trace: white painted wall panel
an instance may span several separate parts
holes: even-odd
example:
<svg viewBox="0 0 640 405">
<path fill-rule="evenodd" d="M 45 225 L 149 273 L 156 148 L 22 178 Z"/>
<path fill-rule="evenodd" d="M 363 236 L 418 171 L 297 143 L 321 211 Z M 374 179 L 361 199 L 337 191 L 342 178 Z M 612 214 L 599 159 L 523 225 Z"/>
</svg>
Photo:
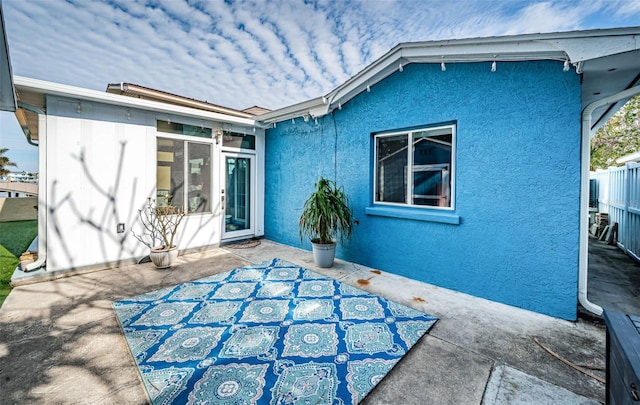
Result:
<svg viewBox="0 0 640 405">
<path fill-rule="evenodd" d="M 142 231 L 137 213 L 149 197 L 155 197 L 156 177 L 156 121 L 156 113 L 85 101 L 78 106 L 79 101 L 49 96 L 47 103 L 47 124 L 46 173 L 48 217 L 47 224 L 47 269 L 51 271 L 130 261 L 145 256 L 149 250 L 132 236 L 131 230 Z M 223 222 L 220 210 L 220 147 L 212 139 L 212 213 L 187 215 L 177 235 L 177 243 L 180 250 L 216 245 L 220 243 Z M 264 189 L 264 131 L 257 134 L 258 192 L 256 234 L 263 235 L 264 214 L 262 193 Z M 125 233 L 117 233 L 117 223 L 125 223 Z M 212 122 L 197 121 L 199 125 L 215 126 Z M 172 120 L 181 121 L 179 116 L 172 116 Z M 194 120 L 185 119 L 186 124 Z"/>
<path fill-rule="evenodd" d="M 148 134 L 144 113 L 138 113 L 139 118 L 130 122 L 125 118 L 124 109 L 116 107 L 83 102 L 78 113 L 78 102 L 52 98 L 49 102 L 48 121 L 48 204 L 49 208 L 47 270 L 54 270 L 83 267 L 104 263 L 111 263 L 142 256 L 145 251 L 129 232 L 117 234 L 117 223 L 124 222 L 127 229 L 135 223 L 137 209 L 154 187 L 149 172 L 154 172 L 155 156 L 145 152 L 150 147 L 155 148 L 155 142 Z"/>
</svg>

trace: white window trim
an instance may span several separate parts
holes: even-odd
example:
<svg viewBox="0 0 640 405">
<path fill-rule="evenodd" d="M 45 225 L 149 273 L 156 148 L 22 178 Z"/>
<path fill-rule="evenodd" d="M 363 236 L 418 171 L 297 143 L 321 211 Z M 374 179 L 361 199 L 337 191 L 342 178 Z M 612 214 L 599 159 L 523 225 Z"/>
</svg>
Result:
<svg viewBox="0 0 640 405">
<path fill-rule="evenodd" d="M 212 215 L 214 211 L 213 203 L 214 187 L 213 181 L 211 180 L 210 191 L 210 196 L 211 206 L 208 212 L 189 212 L 188 205 L 188 180 L 186 175 L 189 170 L 188 153 L 188 142 L 194 143 L 207 144 L 210 146 L 212 164 L 211 165 L 212 172 L 209 179 L 213 179 L 214 172 L 213 169 L 214 155 L 216 151 L 215 137 L 209 138 L 178 134 L 167 132 L 159 131 L 156 126 L 154 128 L 156 135 L 156 152 L 157 150 L 157 139 L 159 138 L 170 139 L 183 142 L 184 153 L 183 172 L 185 176 L 185 186 L 183 198 L 183 208 L 186 216 L 208 215 Z M 174 122 L 187 125 L 194 125 L 192 120 L 177 119 Z M 203 121 L 202 126 L 213 130 L 210 125 Z M 154 122 L 163 120 L 157 117 Z M 158 163 L 156 159 L 156 168 Z"/>
<path fill-rule="evenodd" d="M 374 206 L 407 207 L 427 210 L 450 211 L 455 211 L 456 181 L 456 124 L 448 124 L 446 125 L 428 126 L 415 128 L 408 130 L 400 130 L 392 132 L 378 133 L 374 135 L 373 168 L 373 179 L 372 200 Z M 446 207 L 418 205 L 412 203 L 413 181 L 413 176 L 408 174 L 413 172 L 413 157 L 412 157 L 415 133 L 438 130 L 440 129 L 450 129 L 452 133 L 451 151 L 450 186 L 450 206 Z M 407 198 L 408 203 L 401 203 L 378 201 L 376 199 L 376 190 L 378 182 L 377 176 L 378 152 L 378 138 L 405 135 L 409 138 L 407 149 Z"/>
</svg>

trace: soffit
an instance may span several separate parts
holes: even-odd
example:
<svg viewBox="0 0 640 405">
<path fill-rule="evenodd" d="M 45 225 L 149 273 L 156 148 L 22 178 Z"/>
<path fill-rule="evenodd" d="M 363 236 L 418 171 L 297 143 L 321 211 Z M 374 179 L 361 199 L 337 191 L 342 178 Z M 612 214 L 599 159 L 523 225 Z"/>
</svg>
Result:
<svg viewBox="0 0 640 405">
<path fill-rule="evenodd" d="M 596 101 L 640 84 L 640 49 L 585 61 L 581 67 L 583 77 L 582 84 L 582 108 Z M 616 103 L 598 108 L 593 112 L 592 119 L 593 125 L 591 129 L 595 130 L 603 124 L 620 108 L 629 100 L 625 99 Z"/>
<path fill-rule="evenodd" d="M 25 133 L 32 141 L 39 141 L 39 121 L 38 114 L 33 111 L 20 107 L 20 106 L 25 104 L 40 110 L 45 111 L 45 95 L 37 92 L 17 89 L 16 92 L 18 107 L 15 112 L 16 117 L 20 125 Z"/>
</svg>

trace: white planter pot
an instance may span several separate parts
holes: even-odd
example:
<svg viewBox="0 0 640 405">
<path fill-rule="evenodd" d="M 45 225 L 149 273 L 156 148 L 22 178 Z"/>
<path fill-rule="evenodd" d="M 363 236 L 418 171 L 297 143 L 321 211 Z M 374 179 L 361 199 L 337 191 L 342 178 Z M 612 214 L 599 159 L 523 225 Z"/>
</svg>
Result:
<svg viewBox="0 0 640 405">
<path fill-rule="evenodd" d="M 149 256 L 151 260 L 157 268 L 166 268 L 170 267 L 178 256 L 178 251 L 177 247 L 174 247 L 168 250 L 164 249 L 151 249 Z"/>
<path fill-rule="evenodd" d="M 336 245 L 336 241 L 330 244 L 322 244 L 316 243 L 312 241 L 312 246 L 314 262 L 318 267 L 325 268 L 332 267 L 334 261 Z"/>
</svg>

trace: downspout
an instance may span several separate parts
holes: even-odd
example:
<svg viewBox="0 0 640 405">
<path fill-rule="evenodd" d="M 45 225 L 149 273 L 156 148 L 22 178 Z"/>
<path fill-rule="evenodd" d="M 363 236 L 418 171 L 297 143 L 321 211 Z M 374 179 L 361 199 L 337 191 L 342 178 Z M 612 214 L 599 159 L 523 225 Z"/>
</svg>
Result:
<svg viewBox="0 0 640 405">
<path fill-rule="evenodd" d="M 38 188 L 38 260 L 25 266 L 24 271 L 27 272 L 35 270 L 45 266 L 47 254 L 47 223 L 48 211 L 46 186 L 47 182 L 47 173 L 46 164 L 47 160 L 46 151 L 46 115 L 44 111 L 38 108 L 19 101 L 18 107 L 38 114 L 39 143 L 34 145 L 38 146 L 39 177 Z M 28 137 L 30 141 L 30 134 L 25 133 Z"/>
<path fill-rule="evenodd" d="M 613 95 L 596 101 L 586 106 L 582 113 L 581 156 L 581 183 L 580 206 L 580 235 L 579 258 L 579 302 L 585 309 L 597 315 L 603 314 L 603 308 L 589 301 L 587 297 L 588 265 L 588 245 L 589 237 L 588 233 L 589 215 L 589 178 L 590 156 L 590 145 L 592 118 L 592 113 L 597 108 L 629 98 L 640 93 L 640 86 L 636 86 Z"/>
</svg>

